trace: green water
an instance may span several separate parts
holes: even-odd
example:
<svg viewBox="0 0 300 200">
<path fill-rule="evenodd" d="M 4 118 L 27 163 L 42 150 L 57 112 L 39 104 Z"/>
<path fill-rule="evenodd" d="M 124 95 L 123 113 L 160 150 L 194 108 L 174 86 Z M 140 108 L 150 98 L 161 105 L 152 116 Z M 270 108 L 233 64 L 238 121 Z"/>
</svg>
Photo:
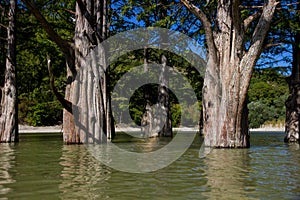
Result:
<svg viewBox="0 0 300 200">
<path fill-rule="evenodd" d="M 93 158 L 83 145 L 63 145 L 61 134 L 23 134 L 20 139 L 20 143 L 15 145 L 0 144 L 0 199 L 114 199 L 118 200 L 129 199 L 234 199 L 300 199 L 300 152 L 299 145 L 287 145 L 282 142 L 284 134 L 276 132 L 270 133 L 255 132 L 251 136 L 251 149 L 215 149 L 205 158 L 199 158 L 198 154 L 201 143 L 200 137 L 195 138 L 194 142 L 187 152 L 179 159 L 169 166 L 158 171 L 144 174 L 133 174 L 117 171 L 103 165 Z M 166 143 L 166 139 L 141 143 L 135 142 L 130 139 L 119 136 L 116 141 L 125 148 L 134 148 L 141 145 L 148 146 L 152 143 L 162 145 Z"/>
</svg>

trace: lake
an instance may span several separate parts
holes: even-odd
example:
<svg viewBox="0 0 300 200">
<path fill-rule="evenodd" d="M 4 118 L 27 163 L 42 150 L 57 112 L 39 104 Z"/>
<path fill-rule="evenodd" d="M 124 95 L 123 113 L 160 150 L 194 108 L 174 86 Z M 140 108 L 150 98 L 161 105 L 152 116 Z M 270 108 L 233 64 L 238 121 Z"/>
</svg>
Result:
<svg viewBox="0 0 300 200">
<path fill-rule="evenodd" d="M 62 134 L 21 134 L 19 144 L 0 144 L 0 199 L 107 199 L 111 200 L 154 199 L 162 200 L 169 199 L 275 199 L 300 199 L 300 149 L 298 144 L 288 145 L 283 143 L 284 132 L 252 132 L 251 137 L 251 149 L 214 149 L 204 158 L 199 158 L 199 151 L 202 141 L 198 135 L 188 150 L 176 161 L 170 165 L 157 171 L 139 174 L 122 172 L 112 169 L 100 163 L 90 154 L 84 145 L 62 145 Z M 138 145 L 150 145 L 146 142 L 162 145 L 168 142 L 166 138 L 151 140 L 142 143 L 133 141 L 132 138 L 121 135 L 116 137 L 116 142 L 120 147 L 129 148 L 134 148 Z"/>
</svg>

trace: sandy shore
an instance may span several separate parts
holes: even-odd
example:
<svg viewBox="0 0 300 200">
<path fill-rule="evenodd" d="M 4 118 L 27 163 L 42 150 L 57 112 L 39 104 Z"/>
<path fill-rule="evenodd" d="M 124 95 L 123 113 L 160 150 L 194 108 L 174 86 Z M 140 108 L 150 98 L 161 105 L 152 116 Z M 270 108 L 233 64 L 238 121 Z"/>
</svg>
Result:
<svg viewBox="0 0 300 200">
<path fill-rule="evenodd" d="M 62 133 L 62 126 L 50 126 L 40 127 L 36 127 L 24 125 L 19 125 L 19 133 Z"/>
<path fill-rule="evenodd" d="M 284 132 L 285 130 L 285 128 L 283 127 L 264 127 L 262 128 L 250 129 L 250 132 Z"/>
<path fill-rule="evenodd" d="M 62 133 L 63 131 L 63 127 L 61 126 L 53 126 L 37 127 L 22 125 L 20 125 L 19 128 L 19 133 Z M 141 130 L 140 128 L 130 127 L 118 127 L 114 130 L 116 130 L 116 132 L 140 132 Z M 178 131 L 178 130 L 186 132 L 190 132 L 197 131 L 199 130 L 195 128 L 186 127 L 182 127 L 184 128 L 173 128 L 174 131 Z"/>
<path fill-rule="evenodd" d="M 62 133 L 63 131 L 62 125 L 58 126 L 53 126 L 37 127 L 22 125 L 20 125 L 19 128 L 19 133 Z M 262 127 L 264 128 L 250 129 L 251 132 L 268 131 L 268 132 L 273 131 L 284 131 L 284 127 Z M 140 128 L 130 127 L 117 127 L 116 130 L 116 132 L 139 132 L 140 130 Z M 173 128 L 174 131 L 180 131 L 189 132 L 198 131 L 198 129 L 197 128 L 183 127 L 181 128 Z"/>
</svg>

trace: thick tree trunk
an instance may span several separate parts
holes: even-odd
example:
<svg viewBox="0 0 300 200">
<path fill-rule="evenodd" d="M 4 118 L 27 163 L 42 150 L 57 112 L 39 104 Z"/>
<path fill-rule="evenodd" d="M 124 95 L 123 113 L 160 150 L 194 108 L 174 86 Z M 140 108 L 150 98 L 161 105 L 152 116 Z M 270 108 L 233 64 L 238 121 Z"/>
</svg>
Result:
<svg viewBox="0 0 300 200">
<path fill-rule="evenodd" d="M 293 48 L 293 65 L 292 74 L 289 81 L 290 94 L 287 100 L 286 101 L 286 118 L 285 131 L 286 135 L 284 139 L 285 142 L 296 142 L 300 143 L 299 131 L 300 109 L 300 50 L 299 46 L 300 42 L 300 34 L 296 32 Z M 298 8 L 300 8 L 300 6 L 298 3 Z"/>
<path fill-rule="evenodd" d="M 245 99 L 246 93 L 242 94 L 240 84 L 244 80 L 241 80 L 240 76 L 232 77 L 231 81 L 222 82 L 220 81 L 226 79 L 220 74 L 213 79 L 208 70 L 207 72 L 204 83 L 203 94 L 203 117 L 205 139 L 204 141 L 206 146 L 223 147 L 249 147 L 249 134 L 246 102 Z M 227 68 L 234 67 L 229 65 L 224 64 Z"/>
<path fill-rule="evenodd" d="M 74 41 L 75 39 L 75 67 L 78 73 L 76 79 L 78 81 L 73 81 L 66 90 L 66 99 L 72 102 L 73 105 L 79 109 L 76 116 L 73 110 L 73 115 L 65 110 L 64 113 L 64 138 L 66 143 L 103 142 L 114 137 L 114 128 L 111 109 L 110 98 L 108 88 L 108 72 L 106 69 L 106 52 L 100 49 L 94 57 L 92 57 L 91 52 L 96 48 L 99 43 L 106 39 L 108 33 L 107 14 L 107 1 L 96 1 L 92 2 L 87 0 L 84 1 L 78 0 L 76 6 L 76 24 Z"/>
<path fill-rule="evenodd" d="M 245 50 L 245 32 L 256 17 L 256 13 L 242 21 L 240 10 L 240 2 L 231 0 L 222 0 L 218 1 L 216 17 L 212 23 L 202 10 L 197 7 L 187 0 L 181 0 L 186 7 L 201 20 L 204 27 L 208 49 L 208 58 L 203 90 L 203 121 L 204 125 L 203 132 L 205 137 L 204 142 L 206 146 L 217 147 L 249 147 L 249 135 L 247 117 L 246 98 L 248 89 L 254 66 L 263 48 L 263 42 L 266 35 L 277 4 L 276 0 L 269 0 L 267 4 L 263 6 L 262 13 L 252 35 L 251 41 L 249 41 L 250 47 Z"/>
<path fill-rule="evenodd" d="M 107 17 L 108 15 L 108 2 L 105 0 L 99 1 L 95 0 L 91 1 L 87 0 L 76 0 L 76 23 L 74 39 L 75 43 L 73 46 L 64 40 L 57 34 L 53 28 L 30 0 L 22 0 L 41 24 L 49 36 L 58 46 L 62 51 L 66 57 L 67 65 L 67 85 L 65 93 L 65 103 L 59 94 L 55 94 L 65 108 L 63 114 L 63 139 L 66 144 L 79 144 L 90 140 L 100 142 L 103 140 L 114 138 L 114 124 L 112 118 L 110 99 L 108 88 L 109 80 L 107 79 L 109 71 L 97 68 L 80 71 L 83 68 L 89 66 L 87 55 L 99 44 L 106 39 L 108 35 L 109 25 Z M 98 55 L 101 66 L 106 67 L 106 56 L 104 51 Z M 95 72 L 102 71 L 103 72 L 91 74 L 91 71 Z M 76 82 L 77 79 L 81 79 L 81 83 Z M 83 110 L 75 110 L 80 107 Z M 72 109 L 69 108 L 72 104 Z M 77 115 L 73 116 L 75 112 Z"/>
<path fill-rule="evenodd" d="M 0 142 L 13 142 L 18 141 L 18 114 L 17 109 L 18 111 L 17 97 L 16 74 L 16 55 L 15 48 L 16 50 L 15 35 L 15 18 L 16 0 L 10 0 L 9 21 L 7 32 L 7 53 L 6 66 L 4 87 L 0 88 L 1 90 L 0 115 Z"/>
<path fill-rule="evenodd" d="M 298 84 L 296 84 L 290 85 L 290 94 L 287 100 L 286 101 L 286 118 L 285 131 L 286 135 L 284 139 L 284 141 L 288 143 L 292 142 L 296 142 L 300 143 L 299 134 L 299 124 L 300 116 L 299 118 L 300 112 L 300 85 L 298 81 Z"/>
</svg>

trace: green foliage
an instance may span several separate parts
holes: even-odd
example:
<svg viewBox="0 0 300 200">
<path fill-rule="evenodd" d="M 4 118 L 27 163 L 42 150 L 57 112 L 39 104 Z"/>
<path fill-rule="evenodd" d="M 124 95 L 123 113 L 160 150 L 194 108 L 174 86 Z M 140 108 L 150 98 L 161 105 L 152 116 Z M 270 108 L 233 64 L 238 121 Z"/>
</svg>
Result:
<svg viewBox="0 0 300 200">
<path fill-rule="evenodd" d="M 285 101 L 287 98 L 289 92 L 287 83 L 286 82 L 286 76 L 282 75 L 279 69 L 273 68 L 269 68 L 261 70 L 256 70 L 251 81 L 251 83 L 248 94 L 249 98 L 248 109 L 249 107 L 249 124 L 250 128 L 257 128 L 259 127 L 268 121 L 281 121 L 285 119 Z"/>
<path fill-rule="evenodd" d="M 62 118 L 62 110 L 61 106 L 58 102 L 54 101 L 55 102 L 48 102 L 37 104 L 31 108 L 31 111 L 29 116 L 28 117 L 28 122 L 30 125 L 37 126 L 49 126 L 58 124 Z"/>
<path fill-rule="evenodd" d="M 113 110 L 118 112 L 114 115 L 116 123 L 129 123 L 130 119 L 123 118 L 124 113 L 128 108 L 125 106 L 129 100 L 129 112 L 135 124 L 140 125 L 142 116 L 145 111 L 146 104 L 145 95 L 148 94 L 150 98 L 151 106 L 157 104 L 158 96 L 158 84 L 153 84 L 145 85 L 139 88 L 134 91 L 130 91 L 125 82 L 120 84 L 119 79 L 129 70 L 131 70 L 138 66 L 143 65 L 144 59 L 143 48 L 120 57 L 110 66 L 110 74 L 111 90 L 113 90 L 117 82 L 120 90 L 120 94 L 112 93 Z M 148 59 L 149 65 L 160 62 L 159 58 L 162 53 L 168 53 L 169 66 L 172 66 L 176 71 L 186 78 L 187 82 L 191 85 L 198 99 L 200 102 L 202 95 L 202 91 L 203 79 L 197 70 L 191 66 L 186 60 L 174 54 L 155 49 L 148 49 Z M 192 110 L 202 107 L 197 104 L 189 106 L 180 105 L 175 95 L 170 90 L 170 104 L 172 119 L 172 123 L 174 127 L 179 126 L 181 122 L 181 116 L 185 117 L 184 120 L 193 124 L 198 124 L 199 122 L 200 116 L 191 116 Z M 175 79 L 169 79 L 169 85 L 176 89 L 179 92 L 186 98 L 188 98 L 195 95 L 195 94 L 187 92 L 187 85 L 181 84 L 181 80 Z M 129 95 L 129 94 L 134 94 L 128 99 L 124 97 Z M 140 74 L 135 77 L 142 77 Z M 158 77 L 153 77 L 154 81 Z"/>
<path fill-rule="evenodd" d="M 30 109 L 30 113 L 27 118 L 28 122 L 27 120 L 28 124 L 29 124 L 33 126 L 50 126 L 58 124 L 62 118 L 62 110 L 61 106 L 58 102 L 54 101 L 55 102 L 49 102 L 37 104 Z"/>
<path fill-rule="evenodd" d="M 66 83 L 66 66 L 64 56 L 55 43 L 51 41 L 44 30 L 34 17 L 20 2 L 17 14 L 17 62 L 19 105 L 19 122 L 22 124 L 27 124 L 35 126 L 52 125 L 58 124 L 62 122 L 62 108 L 52 93 L 50 88 L 46 57 L 49 55 L 52 61 L 53 71 L 55 78 L 55 84 L 59 92 L 64 94 Z M 69 1 L 67 2 L 59 0 L 45 3 L 44 1 L 35 1 L 35 4 L 58 33 L 63 38 L 69 41 L 72 40 L 74 29 L 73 15 L 65 10 L 74 10 L 75 6 L 75 1 Z"/>
<path fill-rule="evenodd" d="M 19 122 L 22 124 L 27 124 L 33 126 L 48 126 L 60 124 L 62 121 L 62 108 L 59 102 L 57 101 L 52 101 L 38 102 L 35 100 L 29 100 L 31 99 L 25 96 L 20 96 L 19 99 L 20 99 L 19 108 Z"/>
</svg>

